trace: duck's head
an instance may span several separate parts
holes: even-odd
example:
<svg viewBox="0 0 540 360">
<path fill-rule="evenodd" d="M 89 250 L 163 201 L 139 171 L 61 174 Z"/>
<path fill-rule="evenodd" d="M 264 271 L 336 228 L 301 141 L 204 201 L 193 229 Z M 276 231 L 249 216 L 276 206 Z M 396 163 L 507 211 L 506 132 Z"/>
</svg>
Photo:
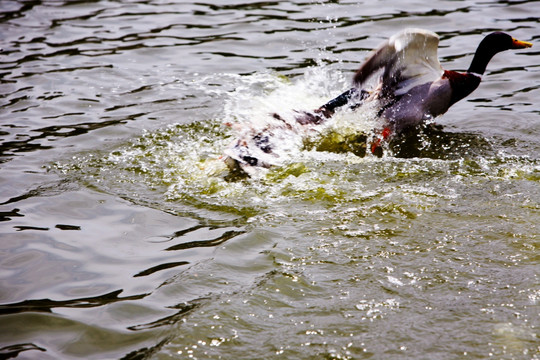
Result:
<svg viewBox="0 0 540 360">
<path fill-rule="evenodd" d="M 502 32 L 495 32 L 488 35 L 480 42 L 468 72 L 479 74 L 484 74 L 487 65 L 493 56 L 498 53 L 506 50 L 515 49 L 521 49 L 531 47 L 532 43 L 515 39 L 509 34 Z"/>
</svg>

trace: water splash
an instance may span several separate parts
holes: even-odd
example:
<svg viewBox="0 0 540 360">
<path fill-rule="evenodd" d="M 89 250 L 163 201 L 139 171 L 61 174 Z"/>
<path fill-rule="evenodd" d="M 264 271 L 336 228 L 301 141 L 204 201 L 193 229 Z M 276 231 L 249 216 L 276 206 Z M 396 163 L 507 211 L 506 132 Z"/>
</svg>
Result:
<svg viewBox="0 0 540 360">
<path fill-rule="evenodd" d="M 439 132 L 434 136 L 420 135 L 421 149 L 428 157 L 411 159 L 391 157 L 379 158 L 357 156 L 351 145 L 355 136 L 368 133 L 374 126 L 373 118 L 351 111 L 340 111 L 330 123 L 323 125 L 305 139 L 303 135 L 283 133 L 281 150 L 293 155 L 282 159 L 281 165 L 268 169 L 259 169 L 250 180 L 230 181 L 228 168 L 223 161 L 223 153 L 245 127 L 264 129 L 272 120 L 270 113 L 291 114 L 292 109 L 313 109 L 348 86 L 342 74 L 322 65 L 308 70 L 305 76 L 291 80 L 274 74 L 266 73 L 243 76 L 223 74 L 211 76 L 214 82 L 229 84 L 226 90 L 208 84 L 209 78 L 199 78 L 193 81 L 193 88 L 210 93 L 223 104 L 223 109 L 212 119 L 199 119 L 187 124 L 174 124 L 155 130 L 145 131 L 138 137 L 104 150 L 96 150 L 75 155 L 71 160 L 56 163 L 54 167 L 66 175 L 75 177 L 88 186 L 119 195 L 138 203 L 149 203 L 160 208 L 174 208 L 180 204 L 229 212 L 256 214 L 262 209 L 271 209 L 275 214 L 291 211 L 302 211 L 300 206 L 295 210 L 287 208 L 290 201 L 317 203 L 328 209 L 343 203 L 366 203 L 377 211 L 411 197 L 407 203 L 413 207 L 425 208 L 433 205 L 433 197 L 440 201 L 449 201 L 459 195 L 472 177 L 478 182 L 494 179 L 502 180 L 520 178 L 537 181 L 540 167 L 538 160 L 488 151 L 473 151 L 485 145 L 474 143 L 479 137 Z M 222 123 L 234 123 L 234 130 Z M 406 209 L 402 211 L 415 214 L 415 210 Z M 434 145 L 441 141 L 440 149 Z M 445 142 L 458 142 L 457 146 Z"/>
<path fill-rule="evenodd" d="M 338 111 L 332 119 L 318 118 L 312 112 L 348 88 L 341 73 L 329 71 L 323 65 L 309 70 L 300 81 L 293 82 L 283 81 L 276 84 L 271 92 L 258 94 L 241 87 L 230 100 L 227 113 L 233 118 L 227 124 L 232 127 L 235 134 L 235 140 L 225 152 L 230 158 L 238 161 L 243 165 L 242 169 L 252 176 L 258 171 L 253 166 L 265 167 L 282 166 L 298 159 L 298 155 L 302 150 L 314 148 L 321 151 L 346 152 L 354 148 L 344 146 L 356 141 L 365 149 L 366 134 L 373 128 L 374 110 L 366 107 L 358 111 Z M 275 84 L 275 80 L 264 79 L 266 84 Z M 357 134 L 363 135 L 360 139 Z"/>
</svg>

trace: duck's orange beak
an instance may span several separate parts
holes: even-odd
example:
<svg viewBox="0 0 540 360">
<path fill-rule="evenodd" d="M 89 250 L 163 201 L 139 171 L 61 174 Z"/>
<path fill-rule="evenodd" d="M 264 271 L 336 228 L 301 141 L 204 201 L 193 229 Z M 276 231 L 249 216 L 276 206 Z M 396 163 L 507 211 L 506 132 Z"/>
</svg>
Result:
<svg viewBox="0 0 540 360">
<path fill-rule="evenodd" d="M 519 40 L 514 38 L 512 38 L 513 46 L 512 44 L 512 49 L 519 49 L 532 47 L 532 43 L 524 41 Z"/>
</svg>

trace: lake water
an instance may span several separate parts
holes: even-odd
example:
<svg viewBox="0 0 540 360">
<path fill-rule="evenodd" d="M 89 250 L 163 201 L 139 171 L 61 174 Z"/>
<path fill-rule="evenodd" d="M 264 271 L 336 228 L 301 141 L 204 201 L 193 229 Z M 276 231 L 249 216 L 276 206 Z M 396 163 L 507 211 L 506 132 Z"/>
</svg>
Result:
<svg viewBox="0 0 540 360">
<path fill-rule="evenodd" d="M 0 162 L 0 359 L 540 359 L 540 30 L 538 1 L 229 1 L 199 2 L 151 1 L 0 1 Z M 440 61 L 446 69 L 466 70 L 479 41 L 490 31 L 502 30 L 535 45 L 530 49 L 500 53 L 491 62 L 480 88 L 436 121 L 443 129 L 421 132 L 405 154 L 359 157 L 349 152 L 302 149 L 293 160 L 248 179 L 230 181 L 220 157 L 235 135 L 225 122 L 258 121 L 272 111 L 312 109 L 348 89 L 353 73 L 371 49 L 403 27 L 422 27 L 440 34 Z M 367 125 L 360 117 L 347 123 L 354 133 Z"/>
</svg>

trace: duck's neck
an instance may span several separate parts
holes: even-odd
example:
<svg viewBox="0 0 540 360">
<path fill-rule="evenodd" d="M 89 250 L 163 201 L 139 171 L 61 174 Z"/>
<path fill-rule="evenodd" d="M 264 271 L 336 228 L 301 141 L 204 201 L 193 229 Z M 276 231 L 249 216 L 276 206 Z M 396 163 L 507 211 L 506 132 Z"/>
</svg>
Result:
<svg viewBox="0 0 540 360">
<path fill-rule="evenodd" d="M 488 64 L 492 58 L 498 51 L 494 51 L 484 47 L 483 49 L 482 44 L 480 44 L 474 56 L 470 66 L 467 72 L 479 75 L 483 75 L 485 71 Z"/>
</svg>

